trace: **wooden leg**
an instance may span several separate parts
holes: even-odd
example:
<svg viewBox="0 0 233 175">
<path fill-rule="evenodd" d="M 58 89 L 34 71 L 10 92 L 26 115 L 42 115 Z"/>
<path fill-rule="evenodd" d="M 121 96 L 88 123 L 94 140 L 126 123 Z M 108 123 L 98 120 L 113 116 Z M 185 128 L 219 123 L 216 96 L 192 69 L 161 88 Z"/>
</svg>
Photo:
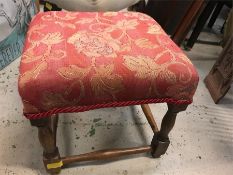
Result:
<svg viewBox="0 0 233 175">
<path fill-rule="evenodd" d="M 57 128 L 58 122 L 59 117 L 57 113 L 55 116 L 51 117 L 51 124 L 53 135 L 55 142 L 56 143 Z"/>
<path fill-rule="evenodd" d="M 193 30 L 193 31 L 185 47 L 187 48 L 185 49 L 191 49 L 197 40 L 199 35 L 201 32 L 205 24 L 213 10 L 217 2 L 215 1 L 208 1 L 208 4 L 207 5 L 199 17 L 194 29 Z"/>
<path fill-rule="evenodd" d="M 169 133 L 172 129 L 175 123 L 176 117 L 179 112 L 186 110 L 187 106 L 188 105 L 180 105 L 172 104 L 168 104 L 168 110 L 163 119 L 161 124 L 161 128 L 159 132 L 155 133 L 151 143 L 152 149 L 152 156 L 155 158 L 157 158 L 164 154 L 165 154 L 170 142 L 169 139 L 168 135 Z"/>
<path fill-rule="evenodd" d="M 60 172 L 62 164 L 58 149 L 56 146 L 56 134 L 58 118 L 59 117 L 55 116 L 53 117 L 49 117 L 42 119 L 35 120 L 31 120 L 31 122 L 32 126 L 36 126 L 38 129 L 38 134 L 39 140 L 43 148 L 43 161 L 46 169 L 48 173 L 52 174 L 56 174 Z"/>
<path fill-rule="evenodd" d="M 195 22 L 195 21 L 205 4 L 205 0 L 200 0 L 196 1 L 193 1 L 188 10 L 186 11 L 188 12 L 182 19 L 172 35 L 171 38 L 178 46 L 180 46 L 184 40 L 192 26 Z"/>
<path fill-rule="evenodd" d="M 212 28 L 217 18 L 220 13 L 223 6 L 224 6 L 224 2 L 218 2 L 216 7 L 208 23 L 208 27 L 211 28 Z"/>
<path fill-rule="evenodd" d="M 142 105 L 141 106 L 141 107 L 148 121 L 148 122 L 150 125 L 154 133 L 157 133 L 158 132 L 158 128 L 153 116 L 153 115 L 148 104 L 144 104 Z"/>
</svg>

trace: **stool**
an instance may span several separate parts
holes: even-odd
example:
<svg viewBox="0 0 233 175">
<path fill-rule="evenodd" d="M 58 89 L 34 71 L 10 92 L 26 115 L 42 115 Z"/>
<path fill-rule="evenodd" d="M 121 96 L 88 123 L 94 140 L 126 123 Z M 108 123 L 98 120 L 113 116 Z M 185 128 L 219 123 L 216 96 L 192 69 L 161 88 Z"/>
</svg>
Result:
<svg viewBox="0 0 233 175">
<path fill-rule="evenodd" d="M 97 160 L 151 151 L 152 157 L 157 158 L 165 153 L 170 143 L 168 135 L 174 125 L 177 113 L 185 110 L 192 101 L 198 82 L 198 76 L 195 68 L 179 47 L 175 45 L 169 37 L 155 21 L 150 17 L 141 13 L 133 12 L 67 12 L 61 11 L 40 13 L 34 17 L 29 27 L 20 66 L 19 91 L 24 107 L 24 114 L 30 121 L 32 125 L 38 127 L 40 142 L 43 148 L 43 159 L 45 167 L 48 173 L 58 173 L 63 165 L 75 162 Z M 59 113 L 81 112 L 100 108 L 140 105 L 154 133 L 152 144 L 141 147 L 97 151 L 76 156 L 61 157 L 56 143 L 56 132 Z M 163 119 L 159 131 L 148 105 L 150 103 L 168 103 L 168 110 Z"/>
</svg>

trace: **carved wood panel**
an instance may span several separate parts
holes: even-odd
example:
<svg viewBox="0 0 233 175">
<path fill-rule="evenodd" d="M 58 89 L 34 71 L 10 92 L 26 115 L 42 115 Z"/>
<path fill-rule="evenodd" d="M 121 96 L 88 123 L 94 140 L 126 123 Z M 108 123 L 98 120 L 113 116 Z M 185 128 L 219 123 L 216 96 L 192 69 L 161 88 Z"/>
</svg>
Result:
<svg viewBox="0 0 233 175">
<path fill-rule="evenodd" d="M 221 100 L 220 99 L 224 97 L 227 92 L 230 88 L 233 80 L 233 35 L 228 41 L 222 52 L 220 56 L 207 76 L 204 81 L 215 103 L 217 103 Z"/>
</svg>

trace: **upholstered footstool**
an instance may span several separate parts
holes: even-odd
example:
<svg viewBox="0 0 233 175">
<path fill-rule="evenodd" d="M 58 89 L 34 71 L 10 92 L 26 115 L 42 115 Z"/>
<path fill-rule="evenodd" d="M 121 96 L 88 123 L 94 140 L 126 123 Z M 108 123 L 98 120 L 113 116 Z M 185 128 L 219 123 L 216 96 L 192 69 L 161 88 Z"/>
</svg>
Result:
<svg viewBox="0 0 233 175">
<path fill-rule="evenodd" d="M 39 138 L 44 150 L 43 154 L 45 167 L 49 173 L 58 173 L 63 165 L 74 162 L 96 160 L 151 151 L 153 157 L 159 157 L 166 152 L 169 144 L 169 139 L 168 135 L 174 124 L 177 113 L 186 109 L 190 104 L 198 83 L 198 75 L 192 63 L 153 19 L 144 14 L 132 12 L 82 12 L 78 13 L 64 12 L 49 12 L 38 14 L 31 22 L 27 35 L 20 67 L 19 91 L 24 107 L 24 115 L 30 120 L 32 125 L 39 128 Z M 154 135 L 151 145 L 140 147 L 110 150 L 103 150 L 77 156 L 65 157 L 60 157 L 56 142 L 56 130 L 59 113 L 81 112 L 100 108 L 136 105 L 140 104 L 153 131 Z M 163 120 L 159 131 L 149 107 L 148 103 L 168 103 L 168 110 Z"/>
</svg>

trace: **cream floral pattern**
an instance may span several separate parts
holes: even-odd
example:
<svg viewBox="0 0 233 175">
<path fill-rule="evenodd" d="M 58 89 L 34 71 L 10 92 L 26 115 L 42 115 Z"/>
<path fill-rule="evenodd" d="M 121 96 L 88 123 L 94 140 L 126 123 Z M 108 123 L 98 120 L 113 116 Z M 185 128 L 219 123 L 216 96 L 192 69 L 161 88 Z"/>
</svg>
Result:
<svg viewBox="0 0 233 175">
<path fill-rule="evenodd" d="M 25 47 L 20 67 L 19 92 L 25 104 L 24 113 L 34 113 L 53 110 L 60 108 L 110 103 L 119 103 L 123 101 L 129 101 L 153 99 L 163 99 L 170 98 L 174 100 L 191 103 L 193 95 L 196 89 L 198 81 L 198 76 L 195 69 L 190 61 L 182 52 L 171 40 L 157 23 L 150 17 L 144 14 L 131 12 L 82 12 L 78 13 L 64 12 L 51 12 L 47 13 L 41 13 L 36 16 L 30 25 L 25 43 Z"/>
<path fill-rule="evenodd" d="M 97 69 L 96 70 L 96 74 L 93 75 L 90 81 L 91 83 L 92 88 L 95 93 L 96 96 L 100 98 L 108 96 L 112 97 L 115 101 L 117 99 L 116 94 L 124 89 L 122 77 L 114 73 L 114 69 L 113 65 L 110 65 L 106 66 L 101 66 Z"/>
<path fill-rule="evenodd" d="M 158 25 L 154 25 L 156 24 L 149 26 L 147 32 L 147 33 L 152 34 L 162 34 L 163 32 L 162 28 Z"/>
<path fill-rule="evenodd" d="M 65 57 L 67 53 L 62 50 L 58 49 L 59 50 L 53 50 L 53 45 L 57 44 L 63 41 L 64 40 L 59 32 L 43 34 L 38 31 L 42 29 L 46 26 L 38 26 L 36 27 L 32 27 L 32 28 L 28 33 L 28 40 L 31 44 L 29 48 L 25 51 L 22 57 L 22 63 L 32 63 L 37 61 L 38 63 L 32 69 L 25 72 L 20 76 L 19 85 L 21 88 L 25 86 L 26 82 L 27 83 L 31 81 L 29 80 L 36 79 L 39 74 L 43 71 L 47 69 L 49 60 L 53 60 L 56 61 L 57 59 L 61 59 Z M 38 47 L 42 44 L 46 45 L 47 50 L 39 55 L 35 55 L 33 51 L 34 51 L 34 48 Z M 43 38 L 41 38 L 37 40 L 32 40 L 30 36 L 34 34 L 38 34 Z"/>
<path fill-rule="evenodd" d="M 169 64 L 158 64 L 152 59 L 148 57 L 146 57 L 142 55 L 136 56 L 138 57 L 128 56 L 127 55 L 123 57 L 124 59 L 124 65 L 130 70 L 134 72 L 135 72 L 135 77 L 142 79 L 146 79 L 150 82 L 151 86 L 150 88 L 150 92 L 157 93 L 155 94 L 159 95 L 157 88 L 158 85 L 159 87 L 159 84 L 156 84 L 156 79 L 162 79 L 166 81 L 170 84 L 176 84 L 176 75 L 168 69 Z"/>
<path fill-rule="evenodd" d="M 106 33 L 107 34 L 101 34 L 91 33 L 87 34 L 86 32 L 79 32 L 75 34 L 68 39 L 68 43 L 74 44 L 78 52 L 82 53 L 91 58 L 92 57 L 101 57 L 99 56 L 113 57 L 111 58 L 117 57 L 117 54 L 116 54 L 120 49 L 120 45 L 121 43 L 116 40 L 112 39 L 110 35 Z"/>
</svg>

